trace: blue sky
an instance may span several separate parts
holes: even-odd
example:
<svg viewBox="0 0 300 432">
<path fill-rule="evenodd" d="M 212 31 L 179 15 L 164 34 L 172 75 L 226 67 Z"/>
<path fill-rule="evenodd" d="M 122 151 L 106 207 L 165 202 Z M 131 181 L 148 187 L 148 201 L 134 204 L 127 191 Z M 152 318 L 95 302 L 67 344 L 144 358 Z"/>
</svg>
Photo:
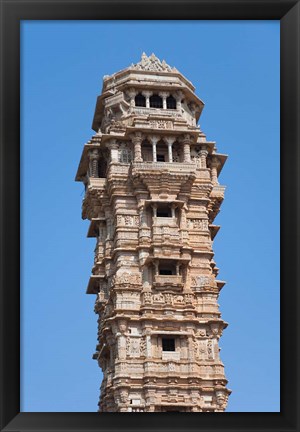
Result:
<svg viewBox="0 0 300 432">
<path fill-rule="evenodd" d="M 215 221 L 221 228 L 214 242 L 215 260 L 220 270 L 219 279 L 227 281 L 219 300 L 223 319 L 229 323 L 220 342 L 222 358 L 232 394 L 229 399 L 228 412 L 268 412 L 280 410 L 279 381 L 279 83 L 279 21 L 23 21 L 21 25 L 21 411 L 96 411 L 101 380 L 101 371 L 92 357 L 96 344 L 97 320 L 93 310 L 95 297 L 84 294 L 93 263 L 94 239 L 86 239 L 88 222 L 81 219 L 82 184 L 73 182 L 83 146 L 92 136 L 91 124 L 97 95 L 101 92 L 103 75 L 111 74 L 139 61 L 142 52 L 153 53 L 181 72 L 195 85 L 197 94 L 206 104 L 199 122 L 208 139 L 217 141 L 218 152 L 230 155 L 219 180 L 227 186 L 225 200 Z"/>
</svg>

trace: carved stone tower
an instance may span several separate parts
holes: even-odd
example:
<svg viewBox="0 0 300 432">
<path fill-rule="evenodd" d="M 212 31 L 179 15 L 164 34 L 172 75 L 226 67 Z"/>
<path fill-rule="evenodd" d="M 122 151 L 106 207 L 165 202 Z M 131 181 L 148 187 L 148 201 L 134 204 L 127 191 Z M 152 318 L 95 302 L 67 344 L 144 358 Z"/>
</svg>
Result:
<svg viewBox="0 0 300 432">
<path fill-rule="evenodd" d="M 87 237 L 96 237 L 95 260 L 86 293 L 96 294 L 95 312 L 99 315 L 98 344 L 94 355 L 103 371 L 99 411 L 108 412 L 225 411 L 229 393 L 218 342 L 226 323 L 222 320 L 217 301 L 220 291 L 226 282 L 217 280 L 218 269 L 213 259 L 212 242 L 220 227 L 213 223 L 223 200 L 225 187 L 218 184 L 218 176 L 227 157 L 217 152 L 215 142 L 207 141 L 197 122 L 205 104 L 195 95 L 193 85 L 176 69 L 161 61 L 153 54 L 149 57 L 143 54 L 140 62 L 112 75 L 104 77 L 102 94 L 98 97 L 93 123 L 96 133 L 84 147 L 76 178 L 84 183 L 85 193 L 82 208 L 82 218 L 91 220 Z"/>
</svg>

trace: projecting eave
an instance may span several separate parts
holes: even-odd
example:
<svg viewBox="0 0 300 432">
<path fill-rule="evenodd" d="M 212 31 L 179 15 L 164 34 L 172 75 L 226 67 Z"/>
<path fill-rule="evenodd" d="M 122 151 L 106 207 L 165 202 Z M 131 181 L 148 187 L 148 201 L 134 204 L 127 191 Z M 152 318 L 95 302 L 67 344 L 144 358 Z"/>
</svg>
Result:
<svg viewBox="0 0 300 432">
<path fill-rule="evenodd" d="M 89 226 L 88 230 L 87 235 L 88 238 L 97 237 L 98 232 L 99 224 L 101 221 L 105 221 L 105 218 L 101 217 L 103 218 L 92 218 L 92 219 Z"/>
<path fill-rule="evenodd" d="M 217 286 L 219 290 L 220 291 L 221 291 L 223 287 L 224 287 L 226 283 L 225 281 L 217 280 L 216 281 Z"/>
<path fill-rule="evenodd" d="M 184 206 L 185 205 L 185 201 L 169 199 L 154 199 L 152 200 L 145 200 L 145 204 L 146 206 L 154 204 L 154 203 L 159 204 L 166 204 L 170 205 L 172 204 L 176 204 L 176 206 L 180 208 Z"/>
<path fill-rule="evenodd" d="M 110 91 L 105 91 L 101 93 L 102 94 L 97 97 L 96 103 L 93 120 L 92 123 L 92 129 L 97 132 L 98 132 L 102 119 L 104 111 L 104 100 L 108 97 L 114 95 L 115 91 L 112 91 L 108 90 Z"/>
<path fill-rule="evenodd" d="M 91 275 L 91 277 L 90 277 L 86 292 L 88 294 L 97 294 L 99 291 L 99 285 L 100 281 L 104 279 L 104 276 L 102 275 Z"/>
<path fill-rule="evenodd" d="M 89 159 L 88 154 L 89 150 L 97 148 L 99 149 L 99 148 L 101 144 L 101 137 L 99 137 L 99 141 L 97 142 L 93 142 L 92 140 L 85 144 L 83 150 L 75 178 L 75 181 L 83 181 L 84 177 L 85 177 L 88 170 L 89 164 Z"/>
<path fill-rule="evenodd" d="M 190 130 L 187 126 L 186 128 L 181 130 L 171 129 L 158 129 L 154 132 L 154 129 L 146 128 L 148 127 L 139 126 L 138 128 L 134 126 L 127 126 L 125 134 L 123 137 L 129 139 L 130 139 L 130 137 L 133 133 L 138 131 L 144 133 L 146 136 L 154 133 L 158 133 L 162 136 L 169 136 L 171 132 L 174 137 L 180 137 L 184 134 L 188 134 L 190 135 L 195 139 L 198 137 L 199 133 L 199 129 L 194 128 Z"/>
<path fill-rule="evenodd" d="M 220 163 L 217 168 L 217 171 L 218 175 L 220 174 L 226 161 L 228 157 L 228 155 L 224 154 L 215 153 L 211 153 L 210 157 L 211 156 L 216 157 Z"/>
<path fill-rule="evenodd" d="M 104 78 L 103 81 L 103 87 L 102 91 L 108 91 L 117 86 L 122 84 L 126 81 L 131 77 L 137 76 L 141 80 L 153 77 L 153 81 L 154 80 L 160 81 L 160 77 L 164 77 L 163 80 L 167 83 L 169 78 L 169 82 L 176 82 L 181 83 L 191 90 L 192 92 L 196 91 L 194 85 L 183 75 L 176 69 L 174 67 L 171 71 L 163 70 L 157 71 L 145 70 L 137 69 L 131 66 Z"/>
<path fill-rule="evenodd" d="M 216 154 L 216 157 L 217 155 L 219 162 L 220 160 L 220 164 L 217 170 L 219 175 L 222 170 L 224 165 L 228 157 L 228 155 L 222 154 Z"/>
<path fill-rule="evenodd" d="M 214 239 L 220 229 L 220 226 L 214 225 L 209 225 L 210 230 L 211 232 L 211 236 L 212 240 Z"/>
</svg>

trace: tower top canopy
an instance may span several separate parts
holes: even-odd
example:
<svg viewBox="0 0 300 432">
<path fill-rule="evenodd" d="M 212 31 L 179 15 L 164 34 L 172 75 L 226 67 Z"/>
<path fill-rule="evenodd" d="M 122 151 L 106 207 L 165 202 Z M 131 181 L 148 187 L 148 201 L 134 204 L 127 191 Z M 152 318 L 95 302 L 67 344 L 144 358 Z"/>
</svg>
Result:
<svg viewBox="0 0 300 432">
<path fill-rule="evenodd" d="M 169 77 L 169 79 L 173 81 L 176 80 L 191 91 L 194 92 L 195 88 L 191 82 L 174 67 L 167 64 L 165 60 L 161 60 L 153 53 L 148 57 L 145 52 L 143 52 L 140 61 L 137 63 L 133 63 L 128 67 L 117 72 L 111 75 L 105 75 L 103 78 L 103 91 L 109 90 L 111 87 L 123 82 L 131 76 L 139 75 L 141 80 L 147 80 L 147 76 L 151 75 L 152 76 Z"/>
<path fill-rule="evenodd" d="M 132 64 L 130 68 L 132 69 L 148 71 L 157 72 L 163 71 L 170 72 L 178 72 L 178 71 L 174 66 L 173 68 L 167 64 L 165 60 L 160 61 L 160 60 L 153 52 L 149 57 L 144 53 L 146 52 L 142 52 L 141 60 L 136 64 Z"/>
</svg>

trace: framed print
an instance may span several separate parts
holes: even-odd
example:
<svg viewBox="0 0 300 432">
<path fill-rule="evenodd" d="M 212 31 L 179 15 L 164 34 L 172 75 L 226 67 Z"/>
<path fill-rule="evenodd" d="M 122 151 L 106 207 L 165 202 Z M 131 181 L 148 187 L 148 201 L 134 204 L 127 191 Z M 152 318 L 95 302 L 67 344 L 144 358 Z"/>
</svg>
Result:
<svg viewBox="0 0 300 432">
<path fill-rule="evenodd" d="M 1 430 L 120 430 L 124 429 L 175 430 L 297 430 L 298 372 L 297 354 L 298 212 L 299 23 L 299 1 L 178 2 L 171 6 L 168 2 L 31 2 L 2 0 L 2 98 L 1 155 L 2 194 L 1 315 Z"/>
</svg>

